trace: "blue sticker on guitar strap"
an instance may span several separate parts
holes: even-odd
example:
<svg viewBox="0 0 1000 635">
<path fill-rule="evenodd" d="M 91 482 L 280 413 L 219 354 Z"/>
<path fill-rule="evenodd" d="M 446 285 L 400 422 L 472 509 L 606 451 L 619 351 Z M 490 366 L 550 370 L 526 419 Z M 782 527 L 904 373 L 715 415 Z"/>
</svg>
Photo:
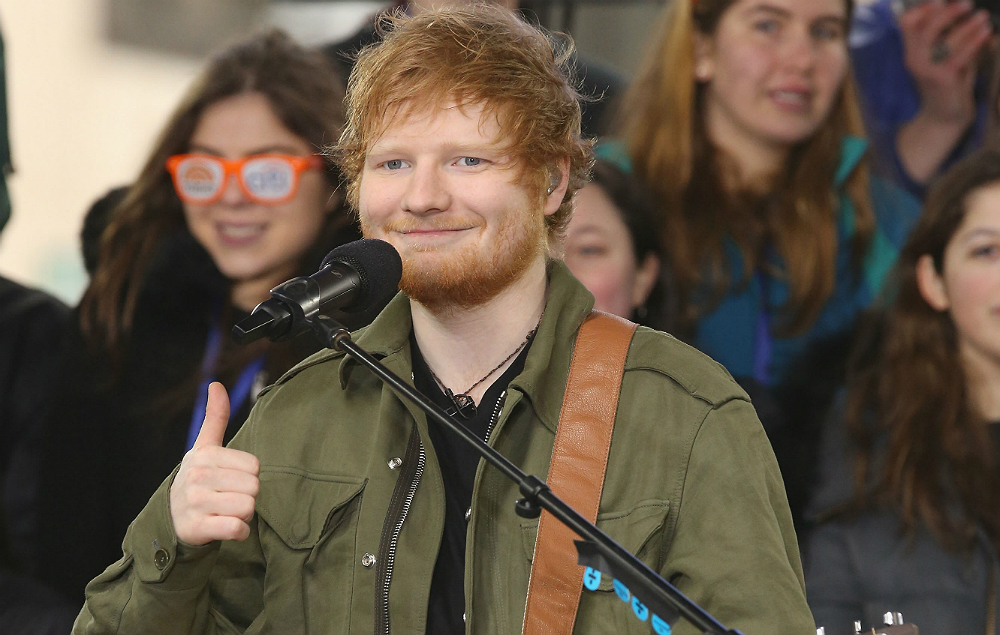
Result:
<svg viewBox="0 0 1000 635">
<path fill-rule="evenodd" d="M 671 635 L 671 628 L 669 624 L 654 613 L 652 616 L 651 624 L 654 631 L 657 635 Z"/>
<path fill-rule="evenodd" d="M 622 583 L 616 579 L 613 582 L 613 588 L 617 596 L 624 602 L 628 603 L 631 598 L 631 594 L 628 588 Z"/>
<path fill-rule="evenodd" d="M 646 621 L 649 617 L 649 613 L 648 609 L 645 605 L 641 603 L 637 597 L 633 597 L 631 603 L 634 614 L 642 621 Z"/>
</svg>

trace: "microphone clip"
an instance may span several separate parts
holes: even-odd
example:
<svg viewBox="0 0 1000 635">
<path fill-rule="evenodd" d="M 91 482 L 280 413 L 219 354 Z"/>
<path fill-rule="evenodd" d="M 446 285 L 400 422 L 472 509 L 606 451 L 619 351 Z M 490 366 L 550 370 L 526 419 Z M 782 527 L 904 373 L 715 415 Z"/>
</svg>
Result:
<svg viewBox="0 0 1000 635">
<path fill-rule="evenodd" d="M 267 336 L 273 341 L 284 341 L 310 329 L 310 320 L 319 314 L 321 302 L 321 291 L 319 285 L 315 280 L 305 277 L 298 277 L 282 283 L 270 291 L 270 298 L 256 307 L 250 316 L 234 326 L 233 337 L 237 343 L 247 343 Z"/>
</svg>

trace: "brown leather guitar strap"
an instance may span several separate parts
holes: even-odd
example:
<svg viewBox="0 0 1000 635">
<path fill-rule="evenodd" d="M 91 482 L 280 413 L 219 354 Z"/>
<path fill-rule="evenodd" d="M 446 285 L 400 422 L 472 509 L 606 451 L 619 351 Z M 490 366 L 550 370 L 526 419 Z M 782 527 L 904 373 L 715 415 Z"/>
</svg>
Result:
<svg viewBox="0 0 1000 635">
<path fill-rule="evenodd" d="M 626 358 L 636 324 L 615 316 L 595 311 L 586 319 L 577 336 L 553 448 L 547 483 L 555 494 L 592 522 L 597 518 Z M 530 576 L 523 628 L 523 635 L 571 635 L 583 586 L 583 568 L 578 565 L 574 541 L 578 536 L 544 510 L 539 522 Z"/>
</svg>

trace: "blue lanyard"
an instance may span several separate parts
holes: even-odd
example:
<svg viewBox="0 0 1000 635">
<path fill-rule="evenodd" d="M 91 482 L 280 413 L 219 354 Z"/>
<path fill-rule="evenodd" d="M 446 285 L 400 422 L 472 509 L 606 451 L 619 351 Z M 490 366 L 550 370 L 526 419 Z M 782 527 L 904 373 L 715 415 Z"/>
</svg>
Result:
<svg viewBox="0 0 1000 635">
<path fill-rule="evenodd" d="M 770 385 L 770 370 L 773 354 L 772 338 L 769 311 L 769 285 L 766 274 L 758 270 L 756 275 L 761 295 L 761 303 L 757 318 L 755 337 L 753 368 L 753 375 L 754 379 L 764 385 Z"/>
<path fill-rule="evenodd" d="M 200 372 L 202 379 L 199 385 L 186 443 L 185 451 L 190 450 L 193 446 L 197 438 L 206 414 L 209 386 L 215 379 L 215 368 L 222 345 L 222 335 L 217 325 L 213 324 L 209 331 L 204 354 L 201 365 Z M 249 397 L 256 377 L 264 368 L 264 356 L 259 356 L 250 362 L 241 372 L 229 393 L 231 408 L 230 415 L 240 410 Z"/>
</svg>

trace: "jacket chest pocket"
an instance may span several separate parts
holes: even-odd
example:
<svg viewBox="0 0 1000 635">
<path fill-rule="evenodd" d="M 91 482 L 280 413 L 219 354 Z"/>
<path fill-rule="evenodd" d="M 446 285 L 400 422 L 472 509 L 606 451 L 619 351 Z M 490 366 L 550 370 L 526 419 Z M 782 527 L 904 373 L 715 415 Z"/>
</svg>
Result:
<svg viewBox="0 0 1000 635">
<path fill-rule="evenodd" d="M 356 534 L 361 500 L 366 481 L 343 476 L 308 473 L 293 469 L 265 469 L 260 474 L 261 486 L 257 501 L 261 547 L 266 564 L 263 594 L 266 625 L 260 632 L 293 632 L 328 635 L 350 632 L 350 592 L 354 579 Z"/>
<path fill-rule="evenodd" d="M 627 550 L 655 570 L 660 570 L 661 536 L 670 506 L 669 501 L 656 500 L 638 502 L 632 509 L 620 512 L 607 512 L 599 514 L 596 525 Z M 650 633 L 649 623 L 641 621 L 634 616 L 630 604 L 621 601 L 613 591 L 612 576 L 603 575 L 600 584 L 595 591 L 583 590 L 574 633 Z M 537 521 L 522 524 L 522 543 L 529 570 L 537 536 Z"/>
</svg>

